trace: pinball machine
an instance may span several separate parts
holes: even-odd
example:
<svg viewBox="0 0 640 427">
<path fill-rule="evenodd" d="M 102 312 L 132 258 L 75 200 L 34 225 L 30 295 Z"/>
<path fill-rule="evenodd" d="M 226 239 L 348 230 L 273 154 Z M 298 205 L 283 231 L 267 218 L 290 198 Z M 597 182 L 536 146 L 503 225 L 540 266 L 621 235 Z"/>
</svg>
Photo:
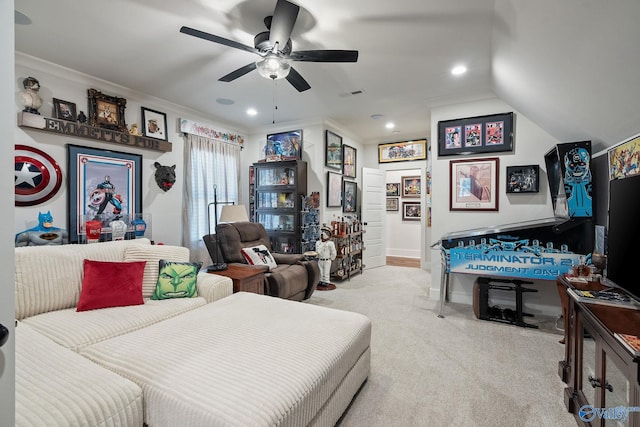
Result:
<svg viewBox="0 0 640 427">
<path fill-rule="evenodd" d="M 439 317 L 443 317 L 444 305 L 449 299 L 450 274 L 471 274 L 480 276 L 476 283 L 479 289 L 474 291 L 474 309 L 477 317 L 487 320 L 501 320 L 524 327 L 536 327 L 523 321 L 528 314 L 524 312 L 522 300 L 524 293 L 537 291 L 522 285 L 531 284 L 528 280 L 549 280 L 554 281 L 577 265 L 587 264 L 594 246 L 594 227 L 592 219 L 592 179 L 590 167 L 591 144 L 587 141 L 557 145 L 545 155 L 547 174 L 554 213 L 554 217 L 447 233 L 435 245 L 440 247 L 442 268 L 440 288 L 440 308 Z M 516 310 L 511 312 L 508 317 L 500 319 L 491 315 L 487 301 L 488 289 L 514 290 L 516 297 Z"/>
</svg>

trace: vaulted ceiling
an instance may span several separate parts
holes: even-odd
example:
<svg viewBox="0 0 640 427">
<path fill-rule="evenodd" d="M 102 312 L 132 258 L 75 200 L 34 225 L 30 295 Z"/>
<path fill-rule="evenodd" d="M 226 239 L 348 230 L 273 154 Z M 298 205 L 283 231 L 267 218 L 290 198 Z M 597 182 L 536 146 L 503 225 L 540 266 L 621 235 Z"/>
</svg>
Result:
<svg viewBox="0 0 640 427">
<path fill-rule="evenodd" d="M 178 30 L 184 25 L 252 46 L 254 35 L 266 30 L 262 19 L 272 14 L 277 0 L 110 0 L 60 1 L 15 0 L 15 9 L 29 18 L 31 25 L 16 25 L 16 50 L 183 106 L 248 132 L 273 123 L 317 119 L 332 120 L 370 143 L 430 136 L 430 111 L 434 107 L 500 97 L 560 141 L 593 140 L 596 148 L 611 145 L 640 132 L 640 2 L 636 0 L 454 0 L 347 0 L 293 0 L 301 9 L 291 37 L 294 50 L 323 49 L 358 49 L 358 62 L 345 64 L 293 62 L 295 69 L 307 80 L 312 89 L 299 93 L 286 80 L 270 81 L 253 72 L 227 83 L 217 79 L 259 58 L 251 53 L 182 34 Z M 451 76 L 450 69 L 457 64 L 465 64 L 469 71 L 461 76 Z M 397 134 L 383 128 L 386 121 L 395 121 Z M 250 118 L 245 111 L 252 106 L 259 114 Z"/>
</svg>

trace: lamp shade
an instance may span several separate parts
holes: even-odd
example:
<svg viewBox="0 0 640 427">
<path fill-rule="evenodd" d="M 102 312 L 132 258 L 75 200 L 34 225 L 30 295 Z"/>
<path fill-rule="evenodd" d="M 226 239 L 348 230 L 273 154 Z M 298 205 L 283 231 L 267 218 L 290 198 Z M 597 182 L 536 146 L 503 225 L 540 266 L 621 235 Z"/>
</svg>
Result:
<svg viewBox="0 0 640 427">
<path fill-rule="evenodd" d="M 220 221 L 221 223 L 226 222 L 226 223 L 235 222 L 244 222 L 249 221 L 246 209 L 244 205 L 224 205 L 221 210 Z"/>
<path fill-rule="evenodd" d="M 289 74 L 291 66 L 286 60 L 277 56 L 273 54 L 270 54 L 260 61 L 257 61 L 256 64 L 257 69 L 260 75 L 266 78 L 275 80 L 285 78 Z"/>
</svg>

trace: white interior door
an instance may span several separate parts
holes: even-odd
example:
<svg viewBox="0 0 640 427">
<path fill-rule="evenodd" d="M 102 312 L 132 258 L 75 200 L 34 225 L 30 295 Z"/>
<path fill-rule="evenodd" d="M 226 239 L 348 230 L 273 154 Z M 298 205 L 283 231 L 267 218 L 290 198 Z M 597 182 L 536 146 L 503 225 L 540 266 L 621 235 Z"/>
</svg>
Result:
<svg viewBox="0 0 640 427">
<path fill-rule="evenodd" d="M 386 265 L 386 206 L 385 202 L 386 190 L 386 176 L 385 171 L 369 168 L 362 168 L 362 222 L 367 225 L 363 228 L 367 231 L 363 235 L 365 250 L 363 254 L 363 263 L 366 268 L 371 268 Z"/>
</svg>

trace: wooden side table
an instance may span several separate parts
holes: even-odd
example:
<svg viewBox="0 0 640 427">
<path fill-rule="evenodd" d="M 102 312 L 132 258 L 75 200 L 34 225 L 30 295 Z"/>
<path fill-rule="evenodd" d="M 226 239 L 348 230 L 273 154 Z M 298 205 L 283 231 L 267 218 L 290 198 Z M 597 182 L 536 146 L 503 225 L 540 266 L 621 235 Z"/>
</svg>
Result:
<svg viewBox="0 0 640 427">
<path fill-rule="evenodd" d="M 242 291 L 247 292 L 251 292 L 259 294 L 264 294 L 264 274 L 262 270 L 238 264 L 229 264 L 227 269 L 224 270 L 211 272 L 211 274 L 215 274 L 231 278 L 233 282 L 233 293 Z"/>
</svg>

